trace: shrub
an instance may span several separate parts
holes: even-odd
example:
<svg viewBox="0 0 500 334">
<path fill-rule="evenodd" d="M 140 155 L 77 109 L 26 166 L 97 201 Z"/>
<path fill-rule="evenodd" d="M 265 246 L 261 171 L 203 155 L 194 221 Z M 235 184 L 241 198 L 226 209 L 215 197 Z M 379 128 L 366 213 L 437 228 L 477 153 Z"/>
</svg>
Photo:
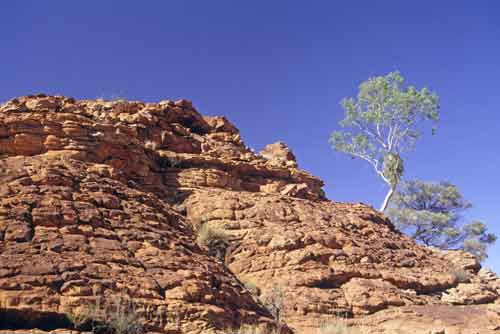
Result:
<svg viewBox="0 0 500 334">
<path fill-rule="evenodd" d="M 199 245 L 204 246 L 209 248 L 216 244 L 229 244 L 229 237 L 227 233 L 223 229 L 215 227 L 210 226 L 206 223 L 201 226 L 198 232 L 197 238 L 196 240 Z"/>
<path fill-rule="evenodd" d="M 131 301 L 120 297 L 115 299 L 110 304 L 106 303 L 101 303 L 101 297 L 96 297 L 95 303 L 88 305 L 81 310 L 67 314 L 68 318 L 76 329 L 83 330 L 90 330 L 95 334 L 103 333 L 124 334 L 139 334 L 143 333 L 143 328 L 136 313 L 136 305 Z"/>
<path fill-rule="evenodd" d="M 326 319 L 321 322 L 316 332 L 318 334 L 361 334 L 369 332 L 364 325 L 358 323 L 355 327 L 348 324 L 348 320 L 349 314 L 346 312 L 337 312 L 332 315 L 330 319 Z"/>
<path fill-rule="evenodd" d="M 248 280 L 243 282 L 245 288 L 251 292 L 251 293 L 255 295 L 259 295 L 260 293 L 260 288 L 252 281 Z"/>
<path fill-rule="evenodd" d="M 318 334 L 362 334 L 364 331 L 361 329 L 347 326 L 347 325 L 343 319 L 339 319 L 341 320 L 335 320 L 331 322 L 325 323 L 321 325 L 318 331 Z"/>
<path fill-rule="evenodd" d="M 323 324 L 319 329 L 319 333 L 322 334 L 346 334 L 350 333 L 348 328 L 345 324 L 339 323 L 326 323 L 328 324 Z"/>
<path fill-rule="evenodd" d="M 269 310 L 276 322 L 280 329 L 283 323 L 285 295 L 283 289 L 283 285 L 280 283 L 274 283 L 272 288 L 269 294 L 265 297 L 263 301 L 265 306 Z"/>
<path fill-rule="evenodd" d="M 456 282 L 461 283 L 466 283 L 470 282 L 470 280 L 471 276 L 469 272 L 463 269 L 459 268 L 454 268 L 451 273 L 455 279 Z"/>
<path fill-rule="evenodd" d="M 271 329 L 273 330 L 265 329 L 256 325 L 243 325 L 238 329 L 233 329 L 227 330 L 223 333 L 226 334 L 279 334 L 280 332 L 279 330 Z"/>
</svg>

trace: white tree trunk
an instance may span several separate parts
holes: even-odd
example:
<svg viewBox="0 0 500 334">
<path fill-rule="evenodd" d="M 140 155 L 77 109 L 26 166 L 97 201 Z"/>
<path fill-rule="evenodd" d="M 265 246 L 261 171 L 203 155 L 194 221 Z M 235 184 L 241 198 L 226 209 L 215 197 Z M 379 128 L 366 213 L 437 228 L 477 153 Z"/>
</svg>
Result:
<svg viewBox="0 0 500 334">
<path fill-rule="evenodd" d="M 387 207 L 392 196 L 394 194 L 395 188 L 391 186 L 383 202 L 379 211 L 382 212 L 384 212 Z"/>
</svg>

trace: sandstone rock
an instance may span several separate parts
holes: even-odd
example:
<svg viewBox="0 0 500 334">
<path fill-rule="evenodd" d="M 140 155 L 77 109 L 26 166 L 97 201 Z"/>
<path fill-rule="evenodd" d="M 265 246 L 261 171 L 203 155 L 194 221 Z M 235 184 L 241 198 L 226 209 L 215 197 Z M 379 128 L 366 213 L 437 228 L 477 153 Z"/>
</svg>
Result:
<svg viewBox="0 0 500 334">
<path fill-rule="evenodd" d="M 390 283 L 379 279 L 372 279 L 354 278 L 341 286 L 348 304 L 350 305 L 354 314 L 368 314 L 393 306 L 403 306 L 407 304 L 414 304 L 418 299 L 411 295 L 405 295 L 404 291 L 399 289 Z"/>
<path fill-rule="evenodd" d="M 446 260 L 453 264 L 454 268 L 475 273 L 477 273 L 481 267 L 480 263 L 475 256 L 469 253 L 462 251 L 446 251 L 435 248 L 430 248 L 435 252 L 437 256 Z"/>
<path fill-rule="evenodd" d="M 293 167 L 297 167 L 296 158 L 292 152 L 287 145 L 282 142 L 277 142 L 272 144 L 268 144 L 259 154 L 273 164 L 280 166 Z"/>
<path fill-rule="evenodd" d="M 464 305 L 465 304 L 485 304 L 490 303 L 496 300 L 499 296 L 497 292 L 491 287 L 486 284 L 473 283 L 469 284 L 460 283 L 457 287 L 447 290 L 446 293 L 442 296 L 441 300 L 447 303 Z"/>
<path fill-rule="evenodd" d="M 389 334 L 393 333 L 408 334 L 429 334 L 433 333 L 456 334 L 493 334 L 497 333 L 500 325 L 500 317 L 491 315 L 489 309 L 483 305 L 463 306 L 433 305 L 427 305 L 423 306 L 411 306 L 387 310 L 376 313 L 363 319 L 352 321 L 353 327 L 361 329 L 363 334 Z"/>
<path fill-rule="evenodd" d="M 288 324 L 302 332 L 314 331 L 320 321 L 334 314 L 342 314 L 356 317 L 390 308 L 415 305 L 438 305 L 446 302 L 440 299 L 441 294 L 457 285 L 453 270 L 455 265 L 435 255 L 433 251 L 422 247 L 398 233 L 390 223 L 368 206 L 319 201 L 315 202 L 274 194 L 256 194 L 214 189 L 207 190 L 197 189 L 186 199 L 187 217 L 192 224 L 209 223 L 223 228 L 234 237 L 226 257 L 227 266 L 242 280 L 253 283 L 261 293 L 262 298 L 273 294 L 275 284 L 281 285 L 284 297 L 283 313 Z M 472 298 L 470 303 L 491 303 L 491 297 L 484 298 Z"/>
<path fill-rule="evenodd" d="M 58 320 L 95 302 L 96 297 L 112 300 L 121 295 L 133 304 L 144 325 L 151 331 L 197 333 L 238 326 L 240 322 L 272 324 L 271 315 L 255 298 L 245 291 L 237 279 L 212 257 L 196 246 L 193 229 L 167 202 L 177 190 L 176 184 L 162 184 L 162 178 L 168 165 L 164 165 L 160 156 L 146 151 L 143 143 L 159 125 L 172 132 L 182 123 L 197 127 L 191 131 L 210 132 L 210 126 L 185 102 L 176 102 L 173 113 L 160 106 L 148 107 L 124 103 L 110 105 L 51 97 L 26 97 L 18 100 L 29 109 L 21 114 L 11 106 L 8 110 L 1 109 L 0 118 L 3 139 L 0 211 L 0 317 L 15 311 L 19 320 L 16 325 L 46 328 L 63 324 Z M 128 123 L 131 134 L 138 125 L 151 128 L 125 142 L 116 136 L 114 128 L 103 126 L 104 121 L 125 113 L 140 113 L 144 107 L 155 113 L 157 118 L 139 118 L 143 123 Z M 84 122 L 75 121 L 76 114 L 54 114 L 61 109 L 71 109 L 86 117 Z M 64 146 L 69 145 L 83 153 L 76 156 Z M 174 151 L 182 151 L 177 141 L 173 141 Z M 38 120 L 23 125 L 25 118 Z M 171 330 L 173 318 L 177 329 Z"/>
<path fill-rule="evenodd" d="M 121 101 L 80 101 L 60 96 L 37 95 L 14 99 L 0 107 L 0 320 L 7 315 L 16 321 L 0 322 L 0 330 L 33 330 L 37 327 L 47 332 L 69 327 L 67 315 L 94 307 L 101 300 L 107 304 L 117 299 L 133 305 L 138 321 L 151 333 L 212 333 L 243 324 L 256 324 L 275 329 L 278 314 L 286 333 L 291 326 L 299 333 L 317 333 L 320 324 L 331 320 L 333 315 L 343 315 L 348 326 L 365 328 L 367 333 L 391 333 L 403 324 L 402 333 L 492 333 L 498 328 L 500 283 L 495 275 L 482 269 L 474 258 L 464 252 L 443 252 L 420 246 L 397 231 L 385 217 L 367 205 L 329 202 L 322 191 L 323 181 L 297 168 L 295 156 L 284 143 L 269 144 L 258 156 L 245 146 L 236 127 L 223 117 L 202 117 L 188 100 L 164 101 L 157 104 Z M 225 230 L 230 240 L 225 254 L 196 244 L 196 232 L 204 224 Z M 458 269 L 470 275 L 465 283 L 457 279 Z M 473 325 L 466 321 L 468 315 L 478 319 Z"/>
<path fill-rule="evenodd" d="M 482 281 L 491 283 L 496 284 L 494 283 L 500 282 L 500 277 L 490 269 L 485 267 L 484 267 L 480 269 L 478 273 L 478 278 Z"/>
</svg>

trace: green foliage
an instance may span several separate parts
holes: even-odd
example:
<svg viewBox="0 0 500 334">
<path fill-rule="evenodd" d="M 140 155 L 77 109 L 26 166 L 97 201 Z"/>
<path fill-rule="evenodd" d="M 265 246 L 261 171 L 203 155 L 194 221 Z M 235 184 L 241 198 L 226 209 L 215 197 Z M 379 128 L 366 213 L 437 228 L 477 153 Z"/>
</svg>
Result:
<svg viewBox="0 0 500 334">
<path fill-rule="evenodd" d="M 259 295 L 260 293 L 260 288 L 252 281 L 248 280 L 243 282 L 244 283 L 244 287 L 248 290 L 253 294 L 255 295 Z"/>
<path fill-rule="evenodd" d="M 421 126 L 424 121 L 438 122 L 439 118 L 439 97 L 425 88 L 418 90 L 412 86 L 404 86 L 404 79 L 399 72 L 392 72 L 387 75 L 371 78 L 361 84 L 356 98 L 345 98 L 341 103 L 345 113 L 345 118 L 339 123 L 343 127 L 351 128 L 351 131 L 334 131 L 330 138 L 330 143 L 334 149 L 365 160 L 370 163 L 380 177 L 394 190 L 403 173 L 403 161 L 400 154 L 409 151 L 413 148 L 422 131 Z M 384 210 L 387 203 L 385 201 L 381 210 Z"/>
<path fill-rule="evenodd" d="M 458 268 L 453 270 L 452 269 L 451 273 L 455 278 L 455 280 L 459 283 L 466 283 L 470 282 L 471 274 L 467 271 L 463 269 Z"/>
<path fill-rule="evenodd" d="M 413 180 L 402 183 L 391 201 L 387 214 L 399 229 L 425 245 L 437 247 L 443 249 L 461 249 L 473 253 L 480 261 L 487 257 L 487 246 L 496 242 L 496 236 L 488 232 L 485 223 L 478 221 L 473 221 L 462 225 L 462 213 L 472 206 L 465 199 L 457 187 L 449 182 L 442 182 L 436 183 Z"/>
<path fill-rule="evenodd" d="M 199 245 L 207 247 L 211 247 L 215 243 L 220 243 L 229 244 L 229 237 L 227 233 L 223 230 L 219 228 L 213 227 L 206 223 L 202 225 L 202 226 L 198 232 L 198 235 L 196 240 Z"/>
<path fill-rule="evenodd" d="M 383 174 L 388 181 L 392 187 L 396 187 L 400 180 L 404 172 L 403 161 L 399 155 L 395 153 L 388 153 L 384 158 L 383 166 L 384 166 Z"/>
</svg>

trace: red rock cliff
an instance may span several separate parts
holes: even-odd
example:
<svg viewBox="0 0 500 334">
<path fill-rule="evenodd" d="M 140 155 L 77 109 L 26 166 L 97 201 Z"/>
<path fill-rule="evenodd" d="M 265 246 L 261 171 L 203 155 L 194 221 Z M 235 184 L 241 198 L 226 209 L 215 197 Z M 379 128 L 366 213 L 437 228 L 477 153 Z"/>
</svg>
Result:
<svg viewBox="0 0 500 334">
<path fill-rule="evenodd" d="M 382 215 L 366 205 L 331 202 L 324 197 L 321 180 L 299 169 L 292 151 L 282 143 L 271 144 L 257 155 L 245 146 L 237 129 L 224 117 L 202 117 L 187 100 L 165 101 L 155 104 L 120 101 L 77 101 L 67 97 L 38 95 L 11 100 L 0 108 L 0 329 L 44 327 L 50 329 L 68 326 L 66 316 L 95 303 L 97 299 L 124 299 L 134 304 L 134 311 L 145 330 L 166 333 L 206 333 L 247 323 L 259 323 L 269 327 L 275 326 L 277 317 L 300 333 L 315 333 L 322 324 L 331 322 L 334 315 L 342 314 L 349 325 L 363 326 L 367 333 L 390 333 L 401 321 L 421 323 L 422 332 L 415 325 L 400 333 L 427 333 L 431 330 L 468 333 L 467 315 L 476 314 L 480 333 L 493 333 L 500 325 L 499 312 L 500 279 L 483 269 L 467 254 L 438 252 L 418 245 L 398 232 Z M 222 259 L 196 243 L 196 233 L 203 224 L 224 232 L 230 237 Z"/>
</svg>

